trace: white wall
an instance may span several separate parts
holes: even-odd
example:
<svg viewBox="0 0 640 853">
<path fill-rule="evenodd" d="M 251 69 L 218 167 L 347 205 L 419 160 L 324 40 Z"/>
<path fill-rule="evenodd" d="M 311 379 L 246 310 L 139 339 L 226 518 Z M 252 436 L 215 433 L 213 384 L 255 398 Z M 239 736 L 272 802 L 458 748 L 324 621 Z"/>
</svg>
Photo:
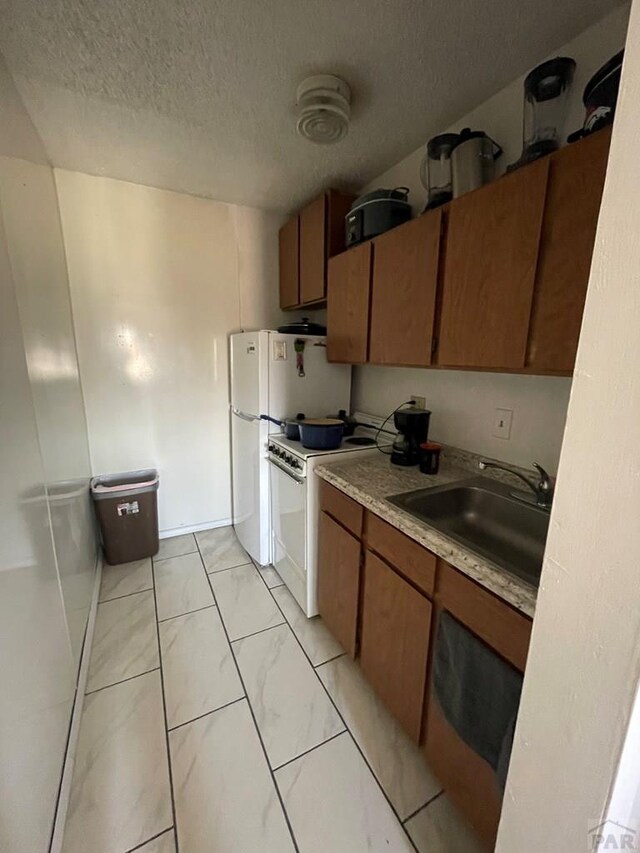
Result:
<svg viewBox="0 0 640 853">
<path fill-rule="evenodd" d="M 432 411 L 429 434 L 432 439 L 526 467 L 534 460 L 555 473 L 557 467 L 570 388 L 569 379 L 474 372 L 375 367 L 358 370 L 353 401 L 353 410 L 387 413 L 416 394 L 426 397 L 427 407 Z M 510 440 L 493 437 L 496 407 L 514 410 Z"/>
<path fill-rule="evenodd" d="M 0 656 L 0 850 L 15 853 L 45 853 L 48 849 L 76 685 L 77 667 L 95 569 L 95 543 L 88 503 L 88 449 L 71 322 L 65 262 L 53 176 L 40 141 L 0 57 L 0 359 Z M 73 496 L 66 488 L 73 478 Z"/>
<path fill-rule="evenodd" d="M 632 10 L 622 84 L 598 229 L 549 534 L 497 848 L 500 853 L 587 850 L 587 830 L 606 817 L 629 826 L 629 815 L 619 813 L 620 799 L 615 795 L 618 764 L 632 712 L 640 673 L 640 476 L 640 289 L 637 282 L 640 265 L 640 161 L 638 156 L 640 85 L 640 4 L 636 1 Z M 635 749 L 635 778 L 638 782 L 638 753 Z M 640 830 L 640 814 L 633 816 Z"/>
<path fill-rule="evenodd" d="M 157 466 L 160 473 L 159 510 L 161 532 L 230 523 L 228 333 L 242 327 L 265 327 L 282 322 L 277 302 L 277 230 L 281 221 L 278 215 L 114 180 L 56 169 L 82 381 L 84 388 L 93 472 L 97 474 Z"/>
<path fill-rule="evenodd" d="M 0 202 L 20 317 L 25 352 L 36 418 L 59 574 L 75 662 L 78 666 L 91 599 L 96 561 L 96 545 L 93 514 L 89 493 L 90 466 L 86 424 L 72 322 L 66 262 L 52 167 L 12 157 L 0 157 Z"/>
<path fill-rule="evenodd" d="M 472 372 L 366 367 L 355 367 L 353 389 L 357 408 L 378 413 L 390 411 L 413 393 L 427 397 L 427 407 L 432 409 L 432 435 L 439 440 L 527 467 L 533 459 L 556 471 L 571 379 L 488 374 Z M 564 135 L 581 126 L 584 113 L 581 98 L 585 83 L 604 62 L 623 46 L 628 18 L 628 5 L 624 4 L 568 44 L 558 48 L 552 55 L 570 55 L 578 62 Z M 449 128 L 434 127 L 428 136 L 447 131 L 457 131 L 466 126 L 484 130 L 503 146 L 505 152 L 499 162 L 501 170 L 519 157 L 522 145 L 523 76 L 466 115 Z M 367 188 L 405 186 L 410 188 L 414 214 L 424 209 L 426 194 L 420 182 L 420 165 L 424 152 L 424 145 L 371 182 Z M 512 409 L 515 415 L 510 441 L 491 437 L 495 407 Z"/>
</svg>

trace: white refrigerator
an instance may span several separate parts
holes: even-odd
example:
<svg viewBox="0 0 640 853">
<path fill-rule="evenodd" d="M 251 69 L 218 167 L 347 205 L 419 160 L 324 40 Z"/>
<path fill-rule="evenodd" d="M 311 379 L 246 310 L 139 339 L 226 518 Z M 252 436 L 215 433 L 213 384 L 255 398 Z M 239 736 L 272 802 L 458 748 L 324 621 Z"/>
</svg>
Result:
<svg viewBox="0 0 640 853">
<path fill-rule="evenodd" d="M 262 566 L 272 562 L 271 522 L 269 476 L 270 467 L 267 461 L 268 434 L 281 431 L 279 427 L 259 418 L 262 413 L 281 420 L 303 413 L 308 417 L 323 417 L 343 409 L 350 411 L 351 366 L 331 364 L 326 360 L 326 337 L 283 334 L 274 331 L 238 332 L 230 337 L 232 473 L 233 523 L 240 542 L 248 553 Z M 301 362 L 295 350 L 295 341 L 305 341 Z"/>
</svg>

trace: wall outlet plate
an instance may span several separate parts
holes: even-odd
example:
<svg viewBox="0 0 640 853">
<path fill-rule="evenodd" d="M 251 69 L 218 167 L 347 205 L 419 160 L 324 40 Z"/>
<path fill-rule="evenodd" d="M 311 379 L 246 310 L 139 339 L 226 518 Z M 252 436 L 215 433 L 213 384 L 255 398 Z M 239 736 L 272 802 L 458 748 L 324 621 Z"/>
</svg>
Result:
<svg viewBox="0 0 640 853">
<path fill-rule="evenodd" d="M 422 396 L 415 395 L 411 395 L 411 399 L 415 400 L 415 406 L 419 408 L 426 409 L 426 398 Z"/>
<path fill-rule="evenodd" d="M 513 417 L 513 410 L 499 408 L 495 408 L 495 414 L 492 435 L 509 441 L 510 437 Z"/>
</svg>

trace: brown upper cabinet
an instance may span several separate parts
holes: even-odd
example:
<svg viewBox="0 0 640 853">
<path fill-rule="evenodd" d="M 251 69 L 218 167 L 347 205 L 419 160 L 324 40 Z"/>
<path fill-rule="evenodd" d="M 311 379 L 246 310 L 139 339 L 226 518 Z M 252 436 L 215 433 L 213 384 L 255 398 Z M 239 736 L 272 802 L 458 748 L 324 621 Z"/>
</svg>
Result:
<svg viewBox="0 0 640 853">
<path fill-rule="evenodd" d="M 373 266 L 369 361 L 376 364 L 426 366 L 431 365 L 441 229 L 441 210 L 435 210 L 383 234 L 374 240 L 374 261 Z"/>
<path fill-rule="evenodd" d="M 327 195 L 322 195 L 304 208 L 299 214 L 300 232 L 300 244 L 299 248 L 300 262 L 300 303 L 305 304 L 319 301 L 325 298 L 325 266 L 326 262 L 325 239 L 325 220 L 327 204 Z"/>
<path fill-rule="evenodd" d="M 279 233 L 279 270 L 280 304 L 282 309 L 296 307 L 300 302 L 299 292 L 299 218 L 295 217 L 283 225 Z"/>
<path fill-rule="evenodd" d="M 611 133 L 609 128 L 598 132 L 575 144 L 562 149 L 551 158 L 540 250 L 537 269 L 526 363 L 531 372 L 561 371 L 572 372 L 575 360 L 608 157 Z"/>
<path fill-rule="evenodd" d="M 610 129 L 605 129 L 520 169 L 331 259 L 330 276 L 344 283 L 330 287 L 328 299 L 328 347 L 334 361 L 383 364 L 569 374 L 573 371 L 609 150 Z"/>
<path fill-rule="evenodd" d="M 457 199 L 449 207 L 437 364 L 453 367 L 497 368 L 516 369 L 524 367 L 549 164 L 545 158 Z"/>
<path fill-rule="evenodd" d="M 345 227 L 345 217 L 355 197 L 329 189 L 282 226 L 279 236 L 280 290 L 280 304 L 282 309 L 289 310 L 307 305 L 318 307 L 326 301 L 327 262 L 330 257 L 344 251 Z"/>
<path fill-rule="evenodd" d="M 368 356 L 372 243 L 365 243 L 349 251 L 330 259 L 328 267 L 328 292 L 327 325 L 330 332 L 327 341 L 327 357 L 330 362 L 340 362 L 352 364 L 366 363 Z"/>
</svg>

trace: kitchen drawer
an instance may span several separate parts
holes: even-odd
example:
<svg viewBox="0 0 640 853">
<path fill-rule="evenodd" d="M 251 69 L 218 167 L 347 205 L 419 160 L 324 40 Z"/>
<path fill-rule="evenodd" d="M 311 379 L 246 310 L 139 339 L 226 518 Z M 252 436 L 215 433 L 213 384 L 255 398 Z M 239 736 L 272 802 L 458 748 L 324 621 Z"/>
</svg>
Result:
<svg viewBox="0 0 640 853">
<path fill-rule="evenodd" d="M 445 562 L 441 560 L 439 564 L 436 597 L 438 605 L 447 610 L 468 628 L 520 671 L 524 672 L 528 651 L 532 624 L 531 620 Z"/>
<path fill-rule="evenodd" d="M 402 575 L 413 583 L 425 594 L 432 595 L 434 590 L 436 569 L 436 557 L 429 551 L 372 513 L 368 513 L 367 528 L 367 546 L 393 565 Z"/>
<path fill-rule="evenodd" d="M 358 538 L 362 536 L 364 510 L 362 506 L 336 488 L 325 481 L 322 481 L 320 493 L 321 499 L 321 510 L 327 513 Z"/>
</svg>

